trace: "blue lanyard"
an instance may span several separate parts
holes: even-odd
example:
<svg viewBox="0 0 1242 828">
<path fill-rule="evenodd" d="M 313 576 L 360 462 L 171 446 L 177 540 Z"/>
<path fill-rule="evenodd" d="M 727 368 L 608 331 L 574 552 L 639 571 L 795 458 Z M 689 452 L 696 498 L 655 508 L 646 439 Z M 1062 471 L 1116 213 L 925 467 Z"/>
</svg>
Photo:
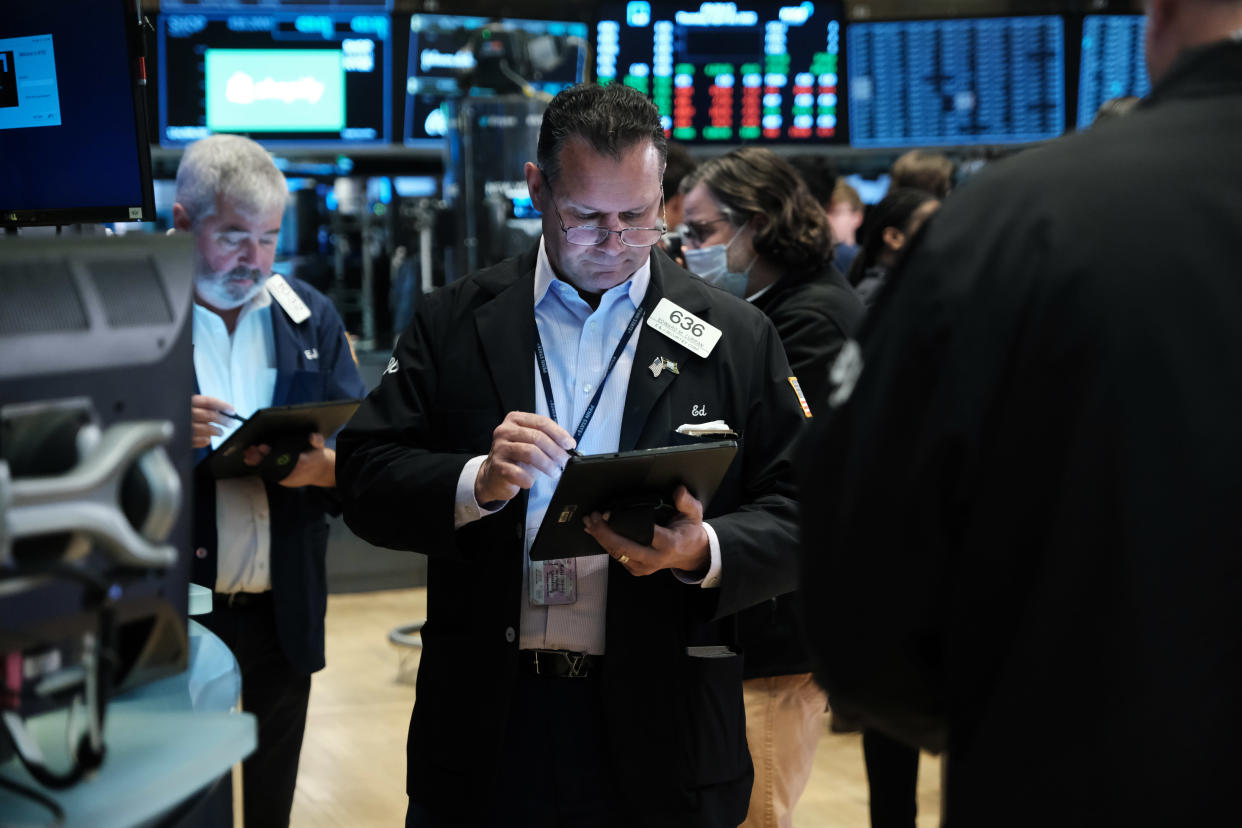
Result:
<svg viewBox="0 0 1242 828">
<path fill-rule="evenodd" d="M 576 442 L 580 441 L 601 399 L 605 384 L 623 352 L 630 338 L 645 314 L 645 308 L 640 305 L 636 310 L 613 354 L 603 378 L 599 382 L 596 391 L 573 436 Z M 537 323 L 535 327 L 535 350 L 549 412 L 551 419 L 558 421 L 550 377 Z"/>
</svg>

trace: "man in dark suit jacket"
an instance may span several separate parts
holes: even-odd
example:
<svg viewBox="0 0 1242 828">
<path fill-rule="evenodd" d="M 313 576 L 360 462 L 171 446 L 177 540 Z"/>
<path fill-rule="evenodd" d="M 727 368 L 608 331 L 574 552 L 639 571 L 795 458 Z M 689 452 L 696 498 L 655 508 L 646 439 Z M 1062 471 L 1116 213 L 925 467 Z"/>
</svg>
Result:
<svg viewBox="0 0 1242 828">
<path fill-rule="evenodd" d="M 339 483 L 350 528 L 375 543 L 429 554 L 428 614 L 408 746 L 409 826 L 728 826 L 743 821 L 751 783 L 741 695 L 741 667 L 730 614 L 793 587 L 795 514 L 790 478 L 790 449 L 804 419 L 776 333 L 761 313 L 690 276 L 652 247 L 659 238 L 664 135 L 655 106 L 628 87 L 586 85 L 565 90 L 548 107 L 541 130 L 538 162 L 524 169 L 532 198 L 544 217 L 539 248 L 454 283 L 423 300 L 383 379 L 339 439 Z M 673 499 L 679 513 L 669 525 L 656 527 L 649 547 L 620 536 L 597 514 L 584 521 L 601 551 L 558 569 L 577 585 L 576 597 L 542 591 L 547 568 L 526 557 L 553 483 L 575 444 L 592 453 L 697 442 L 677 428 L 717 420 L 739 435 L 739 451 L 706 511 L 682 486 Z"/>
<path fill-rule="evenodd" d="M 178 172 L 175 227 L 195 235 L 194 354 L 198 393 L 192 398 L 193 440 L 201 461 L 237 419 L 269 406 L 361 397 L 365 393 L 340 318 L 327 298 L 303 282 L 270 275 L 287 192 L 285 180 L 264 149 L 249 139 L 222 134 L 188 147 Z M 332 444 L 316 434 L 286 474 L 215 481 L 200 464 L 195 476 L 193 581 L 214 590 L 213 611 L 201 620 L 233 650 L 242 673 L 242 707 L 257 716 L 258 746 L 242 766 L 245 824 L 262 827 L 287 825 L 294 791 L 312 673 L 324 667 L 326 512 L 340 512 L 333 495 L 335 459 Z M 249 461 L 258 465 L 270 446 L 248 448 Z"/>
<path fill-rule="evenodd" d="M 860 350 L 837 362 L 836 413 L 807 446 L 805 620 L 833 703 L 852 702 L 871 723 L 911 742 L 947 750 L 947 820 L 955 826 L 1217 824 L 1236 808 L 1235 784 L 1242 773 L 1242 524 L 1236 515 L 1242 498 L 1242 335 L 1242 277 L 1238 269 L 1242 202 L 1242 3 L 1235 0 L 1151 0 L 1147 54 L 1155 89 L 1131 114 L 997 165 L 945 203 L 864 324 Z"/>
</svg>

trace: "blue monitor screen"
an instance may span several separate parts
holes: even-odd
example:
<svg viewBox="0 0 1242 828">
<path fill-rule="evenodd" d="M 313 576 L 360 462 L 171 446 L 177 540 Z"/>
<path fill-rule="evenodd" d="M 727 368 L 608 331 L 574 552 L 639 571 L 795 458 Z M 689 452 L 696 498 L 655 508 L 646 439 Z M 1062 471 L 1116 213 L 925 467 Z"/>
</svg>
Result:
<svg viewBox="0 0 1242 828">
<path fill-rule="evenodd" d="M 1151 90 L 1145 59 L 1145 42 L 1146 20 L 1145 15 L 1087 15 L 1084 21 L 1079 80 L 1077 125 L 1080 130 L 1091 124 L 1099 107 L 1106 101 L 1117 97 L 1132 96 L 1143 97 Z"/>
<path fill-rule="evenodd" d="M 1066 126 L 1064 24 L 1059 15 L 997 18 L 854 23 L 848 29 L 849 115 L 851 145 L 864 147 L 942 146 L 1031 142 L 1061 136 Z"/>
<path fill-rule="evenodd" d="M 584 22 L 493 18 L 474 16 L 416 14 L 411 16 L 406 89 L 404 143 L 411 147 L 439 148 L 448 128 L 449 115 L 445 102 L 465 95 L 491 95 L 499 91 L 488 86 L 489 78 L 476 77 L 464 92 L 458 78 L 477 69 L 477 56 L 502 47 L 518 52 L 506 58 L 506 68 L 535 92 L 553 95 L 565 88 L 584 79 L 589 27 Z"/>
<path fill-rule="evenodd" d="M 668 135 L 674 140 L 689 143 L 791 142 L 823 143 L 841 140 L 843 123 L 840 102 L 842 46 L 840 4 L 831 0 L 781 4 L 752 2 L 670 2 L 666 0 L 614 2 L 601 4 L 596 34 L 596 76 L 601 83 L 620 82 L 646 93 L 658 107 Z"/>
<path fill-rule="evenodd" d="M 159 86 L 159 141 L 162 146 L 177 147 L 214 133 L 239 133 L 271 145 L 365 146 L 390 142 L 391 93 L 390 16 L 376 11 L 257 11 L 249 9 L 164 12 L 158 22 Z"/>
<path fill-rule="evenodd" d="M 137 19 L 133 3 L 125 0 L 63 0 L 59 2 L 7 2 L 0 16 L 0 225 L 52 224 L 153 218 L 148 140 L 137 69 Z"/>
</svg>

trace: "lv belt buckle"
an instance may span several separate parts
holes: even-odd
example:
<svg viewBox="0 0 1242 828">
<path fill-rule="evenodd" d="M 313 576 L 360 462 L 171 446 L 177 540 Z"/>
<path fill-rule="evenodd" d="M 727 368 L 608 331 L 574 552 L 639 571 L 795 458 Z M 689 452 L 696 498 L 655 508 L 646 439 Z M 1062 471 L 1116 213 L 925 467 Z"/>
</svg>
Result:
<svg viewBox="0 0 1242 828">
<path fill-rule="evenodd" d="M 564 656 L 569 666 L 568 677 L 582 677 L 586 675 L 586 659 L 583 654 L 567 653 Z"/>
</svg>

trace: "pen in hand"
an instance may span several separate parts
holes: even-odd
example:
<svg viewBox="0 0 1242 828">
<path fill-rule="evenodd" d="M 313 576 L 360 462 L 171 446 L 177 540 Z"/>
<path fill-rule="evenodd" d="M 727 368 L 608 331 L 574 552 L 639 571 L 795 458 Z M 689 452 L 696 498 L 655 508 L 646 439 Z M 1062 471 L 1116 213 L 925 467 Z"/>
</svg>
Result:
<svg viewBox="0 0 1242 828">
<path fill-rule="evenodd" d="M 242 423 L 246 422 L 248 419 L 239 415 L 234 412 L 230 412 L 220 411 L 221 414 Z"/>
</svg>

